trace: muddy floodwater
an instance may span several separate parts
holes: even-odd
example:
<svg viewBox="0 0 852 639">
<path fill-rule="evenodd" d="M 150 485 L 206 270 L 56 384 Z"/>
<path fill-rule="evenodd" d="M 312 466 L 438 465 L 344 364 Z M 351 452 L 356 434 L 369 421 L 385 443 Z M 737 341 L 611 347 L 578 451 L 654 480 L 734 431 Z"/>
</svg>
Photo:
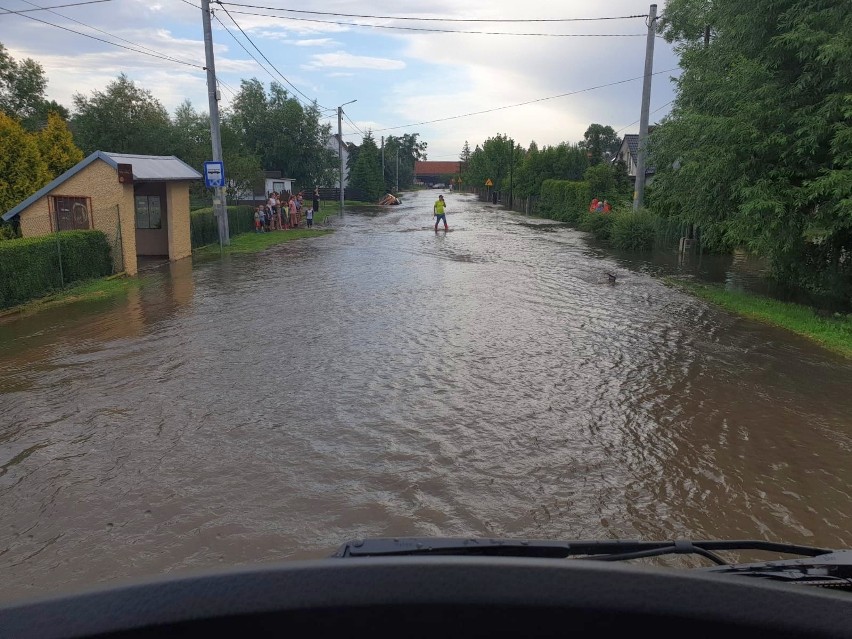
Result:
<svg viewBox="0 0 852 639">
<path fill-rule="evenodd" d="M 787 332 L 728 314 L 662 284 L 648 264 L 610 255 L 578 232 L 480 203 L 472 196 L 447 194 L 450 233 L 431 231 L 433 191 L 406 195 L 402 206 L 352 211 L 334 221 L 334 234 L 283 244 L 258 254 L 175 264 L 149 272 L 141 288 L 119 297 L 0 321 L 0 598 L 6 600 L 160 573 L 329 555 L 344 540 L 365 536 L 427 535 L 559 538 L 756 538 L 830 546 L 852 546 L 852 363 Z"/>
</svg>

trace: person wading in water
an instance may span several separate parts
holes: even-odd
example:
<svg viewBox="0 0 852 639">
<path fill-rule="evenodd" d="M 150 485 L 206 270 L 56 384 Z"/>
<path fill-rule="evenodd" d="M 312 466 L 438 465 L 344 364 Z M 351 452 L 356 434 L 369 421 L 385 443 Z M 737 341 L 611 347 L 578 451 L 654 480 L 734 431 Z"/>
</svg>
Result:
<svg viewBox="0 0 852 639">
<path fill-rule="evenodd" d="M 436 216 L 435 225 L 435 230 L 437 233 L 439 221 L 443 221 L 444 226 L 444 230 L 448 230 L 448 227 L 445 214 L 445 207 L 446 205 L 444 200 L 443 195 L 439 195 L 438 199 L 435 203 L 433 207 L 433 215 Z"/>
</svg>

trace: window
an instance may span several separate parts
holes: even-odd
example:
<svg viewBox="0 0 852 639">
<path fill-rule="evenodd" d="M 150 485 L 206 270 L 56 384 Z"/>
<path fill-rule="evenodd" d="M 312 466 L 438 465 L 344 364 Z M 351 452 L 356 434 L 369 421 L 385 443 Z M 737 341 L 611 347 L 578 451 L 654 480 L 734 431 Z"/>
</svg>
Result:
<svg viewBox="0 0 852 639">
<path fill-rule="evenodd" d="M 162 229 L 161 214 L 160 195 L 135 195 L 136 229 Z"/>
<path fill-rule="evenodd" d="M 90 198 L 86 197 L 70 196 L 53 196 L 51 200 L 53 211 L 53 220 L 59 231 L 74 230 L 83 230 L 91 228 L 90 221 Z"/>
</svg>

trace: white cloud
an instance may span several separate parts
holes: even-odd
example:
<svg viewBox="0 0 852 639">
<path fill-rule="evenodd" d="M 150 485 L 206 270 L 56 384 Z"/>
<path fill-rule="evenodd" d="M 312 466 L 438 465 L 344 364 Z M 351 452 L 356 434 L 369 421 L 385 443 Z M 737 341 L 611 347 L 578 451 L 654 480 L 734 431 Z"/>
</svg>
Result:
<svg viewBox="0 0 852 639">
<path fill-rule="evenodd" d="M 393 59 L 354 55 L 344 51 L 339 51 L 334 53 L 320 54 L 315 54 L 311 56 L 311 60 L 304 68 L 323 68 L 327 67 L 338 68 L 365 69 L 376 70 L 398 70 L 406 68 L 405 62 Z"/>
<path fill-rule="evenodd" d="M 378 128 L 417 123 L 516 103 L 642 75 L 645 38 L 571 38 L 442 34 L 399 31 L 297 20 L 236 13 L 229 7 L 234 18 L 281 73 L 321 105 L 332 106 L 358 98 L 347 110 L 362 128 Z M 72 94 L 103 90 L 121 71 L 159 98 L 170 111 L 186 97 L 200 110 L 207 110 L 204 70 L 142 55 L 16 16 L 7 16 L 2 40 L 15 58 L 32 57 L 44 65 L 48 81 L 47 96 L 70 107 Z M 493 113 L 386 131 L 385 135 L 419 131 L 434 156 L 456 155 L 467 138 L 472 147 L 497 133 L 506 133 L 525 146 L 533 138 L 541 145 L 578 140 L 590 122 L 599 122 L 620 128 L 638 119 L 641 85 L 638 81 Z M 200 10 L 178 0 L 126 0 L 57 11 L 168 56 L 205 66 Z M 515 0 L 470 0 L 465 4 L 444 0 L 418 6 L 393 0 L 371 0 L 367 12 L 362 1 L 334 0 L 323 4 L 323 10 L 381 15 L 475 18 L 561 18 L 627 15 L 647 12 L 648 3 L 625 0 L 589 3 L 576 0 L 529 0 L 520 6 Z M 643 19 L 613 21 L 508 24 L 386 21 L 382 24 L 465 30 L 571 33 L 644 33 Z M 257 78 L 267 85 L 277 73 L 268 74 L 213 20 L 217 74 L 235 90 L 243 79 Z M 663 74 L 653 77 L 652 110 L 673 99 L 672 87 Z M 676 66 L 676 58 L 665 41 L 656 40 L 655 71 Z M 216 15 L 265 66 L 269 66 L 221 10 Z M 88 29 L 53 16 L 41 17 L 83 32 Z M 359 22 L 354 18 L 327 18 L 341 22 Z M 231 94 L 223 89 L 223 102 L 226 106 Z M 379 71 L 407 70 L 391 75 Z M 110 35 L 90 32 L 108 40 Z M 667 109 L 651 117 L 662 118 Z"/>
<path fill-rule="evenodd" d="M 297 46 L 307 47 L 314 46 L 329 46 L 335 44 L 339 44 L 338 42 L 330 38 L 319 38 L 315 39 L 308 39 L 298 40 L 293 43 Z"/>
</svg>

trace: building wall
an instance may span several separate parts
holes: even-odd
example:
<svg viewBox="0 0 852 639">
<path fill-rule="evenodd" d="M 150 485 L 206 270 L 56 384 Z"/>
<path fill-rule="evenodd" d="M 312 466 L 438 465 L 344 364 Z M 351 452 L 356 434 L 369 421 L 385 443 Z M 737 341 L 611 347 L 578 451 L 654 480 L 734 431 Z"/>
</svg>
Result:
<svg viewBox="0 0 852 639">
<path fill-rule="evenodd" d="M 49 198 L 55 196 L 72 196 L 87 197 L 91 199 L 90 222 L 93 228 L 104 232 L 113 248 L 113 255 L 117 270 L 123 270 L 131 275 L 137 273 L 134 199 L 132 185 L 119 184 L 116 170 L 101 160 L 96 160 L 21 212 L 20 217 L 22 237 L 31 237 L 49 234 L 56 229 L 51 219 Z"/>
<path fill-rule="evenodd" d="M 290 178 L 265 178 L 265 188 L 264 197 L 267 197 L 270 192 L 277 190 L 280 194 L 284 191 L 288 192 L 292 194 L 293 188 L 293 180 Z M 275 189 L 275 184 L 279 185 L 283 184 L 285 188 L 281 189 Z"/>
<path fill-rule="evenodd" d="M 189 182 L 166 182 L 166 197 L 168 213 L 168 252 L 170 260 L 178 260 L 191 255 L 190 214 Z"/>
<path fill-rule="evenodd" d="M 341 148 L 336 135 L 331 135 L 326 142 L 326 148 L 330 149 L 335 155 L 337 159 L 335 166 L 335 176 L 331 184 L 325 185 L 320 185 L 334 188 L 339 186 L 339 160 Z M 349 174 L 348 161 L 349 155 L 347 147 L 343 143 L 342 151 L 344 167 L 343 176 L 343 185 L 345 189 L 349 184 Z"/>
</svg>

